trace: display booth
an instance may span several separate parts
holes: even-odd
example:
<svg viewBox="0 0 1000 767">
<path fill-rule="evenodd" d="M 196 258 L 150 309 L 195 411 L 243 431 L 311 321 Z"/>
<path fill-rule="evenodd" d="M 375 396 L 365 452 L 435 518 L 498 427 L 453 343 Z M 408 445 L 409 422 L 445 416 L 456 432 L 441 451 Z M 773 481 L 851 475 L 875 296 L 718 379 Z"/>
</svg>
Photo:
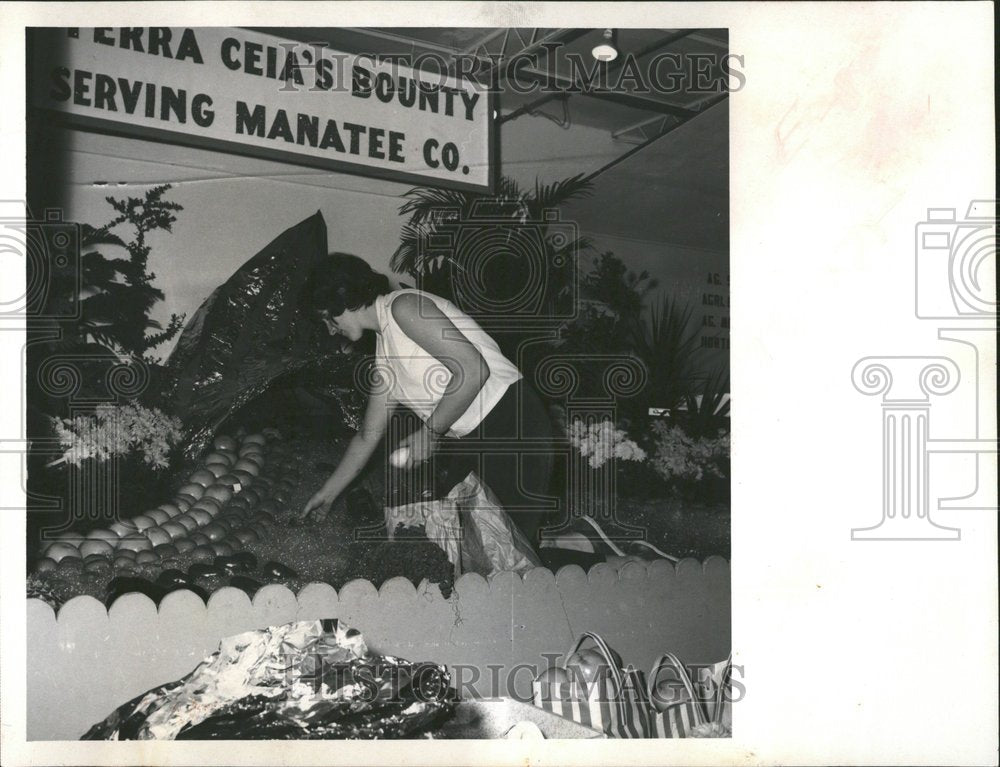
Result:
<svg viewBox="0 0 1000 767">
<path fill-rule="evenodd" d="M 715 664 L 731 653 L 728 479 L 728 369 L 728 120 L 724 93 L 682 87 L 672 93 L 624 97 L 612 87 L 528 93 L 513 88 L 507 68 L 490 80 L 434 75 L 434 63 L 492 51 L 536 57 L 566 45 L 553 66 L 524 69 L 564 86 L 576 76 L 554 73 L 601 38 L 602 30 L 380 30 L 179 28 L 57 29 L 29 33 L 28 187 L 30 212 L 56 233 L 63 224 L 77 241 L 76 290 L 63 315 L 42 312 L 29 335 L 29 365 L 38 393 L 29 385 L 29 428 L 38 428 L 33 471 L 36 508 L 29 509 L 28 685 L 27 734 L 30 740 L 76 739 L 128 699 L 188 674 L 228 636 L 299 620 L 339 619 L 361 630 L 372 652 L 446 665 L 460 696 L 532 701 L 532 683 L 587 631 L 599 634 L 626 667 L 648 671 L 666 651 L 691 664 Z M 601 360 L 602 395 L 558 388 L 559 371 L 548 371 L 553 412 L 562 407 L 566 466 L 576 460 L 588 476 L 576 479 L 606 531 L 622 521 L 618 543 L 570 531 L 566 551 L 594 555 L 583 564 L 448 575 L 448 562 L 423 576 L 419 563 L 392 568 L 314 570 L 280 548 L 281 535 L 319 547 L 288 521 L 338 460 L 317 444 L 346 439 L 357 425 L 358 403 L 349 396 L 351 373 L 313 385 L 339 347 L 321 347 L 291 308 L 311 263 L 331 252 L 355 253 L 397 285 L 433 286 L 433 268 L 398 269 L 400 262 L 427 266 L 442 246 L 410 234 L 415 186 L 447 207 L 520 189 L 526 204 L 519 231 L 537 231 L 544 261 L 520 276 L 527 286 L 553 279 L 551 242 L 574 244 L 564 268 L 572 313 L 524 324 L 538 336 L 521 347 L 558 342 L 566 327 L 575 328 L 573 359 Z M 69 458 L 64 437 L 42 434 L 53 416 L 67 429 L 102 405 L 146 397 L 183 433 L 153 482 L 131 490 L 127 460 L 89 470 Z M 206 547 L 222 558 L 253 552 L 278 574 L 253 583 L 201 580 L 190 588 L 166 588 L 160 575 Z M 637 30 L 614 39 L 644 66 L 664 50 L 683 56 L 726 54 L 724 30 Z M 231 455 L 228 490 L 217 499 L 224 518 L 233 498 L 257 488 L 216 538 L 179 545 L 216 524 L 217 511 L 190 479 L 220 452 Z M 607 279 L 621 279 L 648 355 L 636 374 L 633 350 L 617 350 L 601 336 L 625 311 L 594 295 Z M 599 468 L 572 437 L 574 418 L 617 426 L 615 460 Z M 668 386 L 620 420 L 617 398 L 641 389 L 625 376 Z M 152 520 L 115 533 L 106 553 L 96 528 L 106 510 L 117 520 Z M 404 44 L 429 56 L 420 70 L 377 59 Z M 343 531 L 380 527 L 382 500 L 373 492 L 374 515 L 345 521 Z M 652 428 L 646 451 L 630 439 L 673 409 L 687 416 Z M 637 516 L 625 520 L 608 511 L 606 499 L 627 495 Z M 481 323 L 500 334 L 515 314 L 501 308 Z M 684 333 L 672 347 L 657 332 L 674 320 Z M 128 579 L 143 576 L 164 590 L 129 592 Z M 716 468 L 696 467 L 692 444 L 702 445 Z M 639 486 L 665 477 L 670 491 L 638 493 Z M 53 348 L 51 332 L 79 342 L 80 349 Z M 136 285 L 145 286 L 139 314 L 130 315 Z M 470 224 L 477 236 L 491 227 L 487 213 Z M 121 541 L 146 536 L 124 558 Z M 95 348 L 123 349 L 132 354 L 102 357 Z M 178 532 L 173 511 L 194 524 Z M 235 477 L 244 457 L 261 460 Z M 45 489 L 54 481 L 72 484 L 73 491 Z M 531 208 L 548 199 L 560 200 L 554 209 Z M 121 272 L 99 285 L 103 268 Z M 670 372 L 684 367 L 685 389 Z M 340 419 L 327 434 L 322 418 Z M 67 366 L 82 373 L 59 380 Z"/>
</svg>

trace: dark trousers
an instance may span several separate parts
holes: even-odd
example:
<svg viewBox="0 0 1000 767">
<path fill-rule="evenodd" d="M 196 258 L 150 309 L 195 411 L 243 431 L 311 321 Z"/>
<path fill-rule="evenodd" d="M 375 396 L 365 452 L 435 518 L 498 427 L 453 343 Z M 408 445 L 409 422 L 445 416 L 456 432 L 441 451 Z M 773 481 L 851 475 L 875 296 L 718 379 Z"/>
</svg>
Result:
<svg viewBox="0 0 1000 767">
<path fill-rule="evenodd" d="M 444 439 L 432 460 L 435 464 L 434 471 L 440 480 L 451 487 L 474 470 L 497 497 L 514 522 L 536 549 L 539 543 L 538 532 L 554 512 L 552 499 L 554 459 L 552 444 L 554 432 L 547 409 L 539 394 L 523 378 L 510 387 L 476 430 L 459 439 Z"/>
</svg>

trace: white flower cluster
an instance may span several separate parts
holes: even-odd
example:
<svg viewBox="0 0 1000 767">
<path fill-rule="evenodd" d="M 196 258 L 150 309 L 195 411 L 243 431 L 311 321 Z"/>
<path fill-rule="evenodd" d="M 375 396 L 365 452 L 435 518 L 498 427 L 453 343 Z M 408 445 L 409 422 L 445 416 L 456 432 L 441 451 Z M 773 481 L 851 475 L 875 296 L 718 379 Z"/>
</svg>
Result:
<svg viewBox="0 0 1000 767">
<path fill-rule="evenodd" d="M 60 461 L 78 466 L 84 459 L 106 460 L 113 456 L 123 456 L 131 452 L 141 453 L 146 463 L 158 468 L 165 468 L 168 464 L 167 457 L 171 446 L 183 436 L 182 424 L 178 419 L 168 416 L 158 409 L 148 409 L 137 403 L 133 402 L 123 405 L 99 405 L 92 415 L 82 415 L 69 419 L 52 419 L 61 446 L 66 449 Z"/>
<path fill-rule="evenodd" d="M 678 426 L 669 426 L 659 420 L 653 423 L 653 430 L 657 438 L 655 455 L 651 459 L 653 466 L 660 475 L 668 480 L 675 478 L 701 480 L 706 473 L 721 478 L 725 477 L 719 464 L 730 457 L 730 438 L 728 434 L 720 432 L 716 438 L 694 438 L 688 435 Z"/>
<path fill-rule="evenodd" d="M 625 430 L 616 428 L 610 419 L 605 419 L 599 423 L 593 423 L 588 426 L 578 419 L 574 419 L 569 428 L 570 441 L 583 457 L 588 458 L 589 465 L 595 469 L 600 467 L 611 458 L 635 461 L 642 461 L 646 459 L 646 453 L 633 441 L 627 438 Z"/>
</svg>

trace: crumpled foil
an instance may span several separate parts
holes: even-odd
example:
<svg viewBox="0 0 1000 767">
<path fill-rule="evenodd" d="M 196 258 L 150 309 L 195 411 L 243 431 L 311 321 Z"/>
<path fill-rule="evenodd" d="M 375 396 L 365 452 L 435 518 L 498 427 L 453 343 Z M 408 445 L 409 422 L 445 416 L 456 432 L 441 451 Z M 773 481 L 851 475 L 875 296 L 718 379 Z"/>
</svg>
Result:
<svg viewBox="0 0 1000 767">
<path fill-rule="evenodd" d="M 290 376 L 341 410 L 345 425 L 355 429 L 359 426 L 364 402 L 354 382 L 354 369 L 363 358 L 357 351 L 345 349 L 318 329 L 299 307 L 300 294 L 313 266 L 327 254 L 326 224 L 319 212 L 283 233 L 245 263 L 207 298 L 187 323 L 166 364 L 172 379 L 172 390 L 169 394 L 170 410 L 184 422 L 187 432 L 183 453 L 189 461 L 204 449 L 222 422 L 279 382 L 287 384 Z"/>
<path fill-rule="evenodd" d="M 452 713 L 456 699 L 445 667 L 429 663 L 416 664 L 395 657 L 370 654 L 361 633 L 335 620 L 295 622 L 222 639 L 219 650 L 183 679 L 154 689 L 126 703 L 83 735 L 83 740 L 392 738 L 417 737 L 442 723 Z"/>
</svg>

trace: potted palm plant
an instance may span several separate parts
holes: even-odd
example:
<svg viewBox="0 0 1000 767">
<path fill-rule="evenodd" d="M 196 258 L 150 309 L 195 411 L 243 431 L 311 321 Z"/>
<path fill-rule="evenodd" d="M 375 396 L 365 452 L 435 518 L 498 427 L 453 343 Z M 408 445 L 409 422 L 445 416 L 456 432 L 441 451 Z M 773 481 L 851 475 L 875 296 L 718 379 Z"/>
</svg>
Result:
<svg viewBox="0 0 1000 767">
<path fill-rule="evenodd" d="M 418 287 L 450 300 L 488 328 L 492 317 L 500 317 L 506 331 L 496 339 L 505 352 L 514 353 L 526 335 L 537 334 L 537 325 L 573 315 L 578 255 L 589 247 L 589 241 L 579 234 L 574 225 L 559 218 L 559 206 L 591 193 L 592 183 L 579 175 L 549 184 L 535 183 L 533 189 L 524 190 L 512 179 L 503 177 L 493 195 L 420 186 L 409 191 L 399 213 L 408 217 L 401 231 L 400 243 L 391 260 L 392 269 L 413 279 Z M 521 333 L 511 324 L 524 327 Z M 515 318 L 524 322 L 509 323 Z"/>
</svg>

